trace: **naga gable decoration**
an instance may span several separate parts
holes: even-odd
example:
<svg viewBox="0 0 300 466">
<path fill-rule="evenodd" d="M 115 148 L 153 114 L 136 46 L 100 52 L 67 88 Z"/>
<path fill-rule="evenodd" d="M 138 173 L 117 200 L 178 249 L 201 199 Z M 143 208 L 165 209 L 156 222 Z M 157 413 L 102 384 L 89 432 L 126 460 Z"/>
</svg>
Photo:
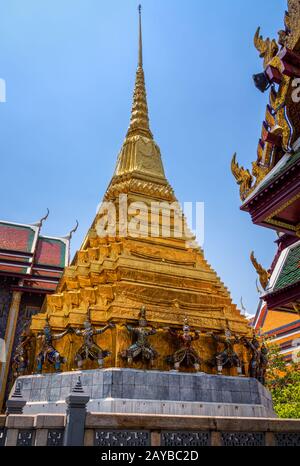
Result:
<svg viewBox="0 0 300 466">
<path fill-rule="evenodd" d="M 246 198 L 251 192 L 253 188 L 252 186 L 253 178 L 248 169 L 246 169 L 242 166 L 239 166 L 238 162 L 236 160 L 236 153 L 234 153 L 231 163 L 231 169 L 232 173 L 236 180 L 238 185 L 240 186 L 240 197 L 243 202 Z"/>
<path fill-rule="evenodd" d="M 259 280 L 261 285 L 264 290 L 266 290 L 270 276 L 270 274 L 267 270 L 263 268 L 261 264 L 259 264 L 254 255 L 254 251 L 252 251 L 250 255 L 250 259 L 259 277 Z"/>
<path fill-rule="evenodd" d="M 260 57 L 264 59 L 264 66 L 266 67 L 268 64 L 272 59 L 277 54 L 279 49 L 276 40 L 274 39 L 271 40 L 270 38 L 263 39 L 262 35 L 260 35 L 260 27 L 258 27 L 255 34 L 254 39 L 254 44 L 256 48 L 259 52 L 260 53 Z"/>
</svg>

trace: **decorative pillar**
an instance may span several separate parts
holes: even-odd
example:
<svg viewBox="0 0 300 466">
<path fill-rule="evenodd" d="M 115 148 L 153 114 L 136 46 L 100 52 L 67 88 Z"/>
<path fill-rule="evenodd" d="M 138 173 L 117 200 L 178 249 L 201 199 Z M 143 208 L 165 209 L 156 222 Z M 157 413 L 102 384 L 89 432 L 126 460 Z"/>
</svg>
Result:
<svg viewBox="0 0 300 466">
<path fill-rule="evenodd" d="M 67 415 L 65 431 L 64 438 L 64 446 L 83 446 L 84 444 L 85 418 L 86 420 L 86 406 L 90 398 L 89 395 L 86 395 L 83 389 L 81 382 L 80 375 L 76 384 L 76 385 L 66 399 L 67 407 Z"/>
<path fill-rule="evenodd" d="M 23 409 L 26 404 L 26 401 L 23 396 L 21 392 L 21 383 L 17 381 L 16 384 L 15 390 L 11 397 L 7 400 L 6 406 L 7 406 L 6 414 L 10 415 L 11 414 L 23 414 Z"/>
<path fill-rule="evenodd" d="M 5 345 L 6 361 L 1 364 L 0 373 L 0 413 L 3 408 L 4 399 L 5 395 L 8 376 L 11 364 L 11 359 L 16 328 L 18 319 L 20 304 L 22 293 L 21 291 L 14 291 L 13 294 L 8 316 L 5 335 L 4 339 L 5 341 Z"/>
<path fill-rule="evenodd" d="M 217 431 L 212 431 L 211 434 L 211 446 L 220 446 L 222 445 L 221 432 Z"/>
<path fill-rule="evenodd" d="M 161 431 L 151 431 L 151 447 L 154 447 L 161 446 Z"/>
<path fill-rule="evenodd" d="M 265 435 L 265 446 L 276 446 L 276 440 L 274 432 L 266 432 Z"/>
</svg>

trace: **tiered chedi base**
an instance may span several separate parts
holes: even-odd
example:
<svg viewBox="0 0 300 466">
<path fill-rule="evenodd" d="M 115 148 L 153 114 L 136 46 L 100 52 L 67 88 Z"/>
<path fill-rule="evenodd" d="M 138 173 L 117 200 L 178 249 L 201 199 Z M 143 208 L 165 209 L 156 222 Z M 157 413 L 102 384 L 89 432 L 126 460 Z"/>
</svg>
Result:
<svg viewBox="0 0 300 466">
<path fill-rule="evenodd" d="M 22 393 L 27 402 L 24 410 L 24 414 L 47 413 L 63 413 L 66 409 L 65 399 L 75 385 L 79 375 L 85 392 L 91 397 L 87 407 L 88 411 L 93 412 L 127 413 L 170 414 L 175 415 L 261 417 L 275 417 L 270 392 L 256 380 L 252 378 L 212 375 L 204 373 L 182 373 L 174 371 L 148 371 L 120 368 L 101 369 L 67 372 L 55 374 L 32 375 L 19 377 L 18 381 L 22 382 Z"/>
</svg>

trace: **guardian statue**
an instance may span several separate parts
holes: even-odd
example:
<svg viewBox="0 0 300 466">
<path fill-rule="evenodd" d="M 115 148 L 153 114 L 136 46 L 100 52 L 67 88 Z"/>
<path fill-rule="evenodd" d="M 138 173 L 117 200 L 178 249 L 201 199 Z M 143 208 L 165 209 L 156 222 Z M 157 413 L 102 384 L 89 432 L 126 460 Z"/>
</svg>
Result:
<svg viewBox="0 0 300 466">
<path fill-rule="evenodd" d="M 167 358 L 167 362 L 173 364 L 175 370 L 179 370 L 179 369 L 182 364 L 188 367 L 193 366 L 196 371 L 200 370 L 201 359 L 196 351 L 192 346 L 192 342 L 199 339 L 200 331 L 198 330 L 192 331 L 188 323 L 186 318 L 181 333 L 169 327 L 165 327 L 166 330 L 168 330 L 170 335 L 176 338 L 180 345 L 180 348 L 172 355 Z"/>
<path fill-rule="evenodd" d="M 104 359 L 112 353 L 107 350 L 103 350 L 94 340 L 94 336 L 102 334 L 109 329 L 116 327 L 112 322 L 108 324 L 102 328 L 97 329 L 91 325 L 90 316 L 89 310 L 88 312 L 87 318 L 83 324 L 84 328 L 82 329 L 73 329 L 74 333 L 79 336 L 83 338 L 83 343 L 77 352 L 75 356 L 75 361 L 79 370 L 83 366 L 84 361 L 89 359 L 93 361 L 97 361 L 99 368 L 102 368 L 104 364 Z"/>
<path fill-rule="evenodd" d="M 43 368 L 43 364 L 46 362 L 50 363 L 50 365 L 53 365 L 56 372 L 61 372 L 61 364 L 65 363 L 66 359 L 60 355 L 53 345 L 53 341 L 59 340 L 63 338 L 67 334 L 72 332 L 72 329 L 69 327 L 64 331 L 60 333 L 54 334 L 53 333 L 48 320 L 47 320 L 42 333 L 37 335 L 37 340 L 41 342 L 41 350 L 38 354 L 37 359 L 37 373 L 41 373 Z"/>
<path fill-rule="evenodd" d="M 223 372 L 223 367 L 236 367 L 238 375 L 242 375 L 242 364 L 240 359 L 234 348 L 234 345 L 240 343 L 239 338 L 232 334 L 228 327 L 226 329 L 223 335 L 219 335 L 212 332 L 207 333 L 213 338 L 216 343 L 220 343 L 224 346 L 223 350 L 216 353 L 213 358 L 212 363 L 217 369 L 217 372 L 220 376 Z"/>
<path fill-rule="evenodd" d="M 141 357 L 143 361 L 150 361 L 152 367 L 154 360 L 157 356 L 157 352 L 149 342 L 148 337 L 155 334 L 156 330 L 151 326 L 149 326 L 146 317 L 146 311 L 143 305 L 140 312 L 140 317 L 138 322 L 138 326 L 134 327 L 131 325 L 126 324 L 126 329 L 130 332 L 134 339 L 134 341 L 128 348 L 121 352 L 122 357 L 127 360 L 128 365 L 131 365 L 134 359 Z"/>
</svg>

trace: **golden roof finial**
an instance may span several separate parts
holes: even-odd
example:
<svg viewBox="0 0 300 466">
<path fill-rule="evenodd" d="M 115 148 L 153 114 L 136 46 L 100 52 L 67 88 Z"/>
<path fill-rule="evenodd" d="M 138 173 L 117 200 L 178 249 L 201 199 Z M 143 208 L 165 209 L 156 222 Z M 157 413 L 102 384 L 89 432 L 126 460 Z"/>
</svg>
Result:
<svg viewBox="0 0 300 466">
<path fill-rule="evenodd" d="M 129 129 L 128 128 L 127 136 L 141 135 L 151 139 L 153 138 L 149 125 L 148 109 L 147 102 L 145 84 L 143 67 L 142 50 L 142 37 L 141 14 L 141 4 L 138 8 L 139 16 L 139 42 L 138 63 L 138 67 L 136 73 L 136 78 L 133 99 Z"/>
<path fill-rule="evenodd" d="M 138 62 L 138 66 L 141 67 L 143 66 L 142 51 L 142 34 L 141 17 L 141 7 L 140 3 L 138 7 L 139 15 L 139 49 Z"/>
</svg>

